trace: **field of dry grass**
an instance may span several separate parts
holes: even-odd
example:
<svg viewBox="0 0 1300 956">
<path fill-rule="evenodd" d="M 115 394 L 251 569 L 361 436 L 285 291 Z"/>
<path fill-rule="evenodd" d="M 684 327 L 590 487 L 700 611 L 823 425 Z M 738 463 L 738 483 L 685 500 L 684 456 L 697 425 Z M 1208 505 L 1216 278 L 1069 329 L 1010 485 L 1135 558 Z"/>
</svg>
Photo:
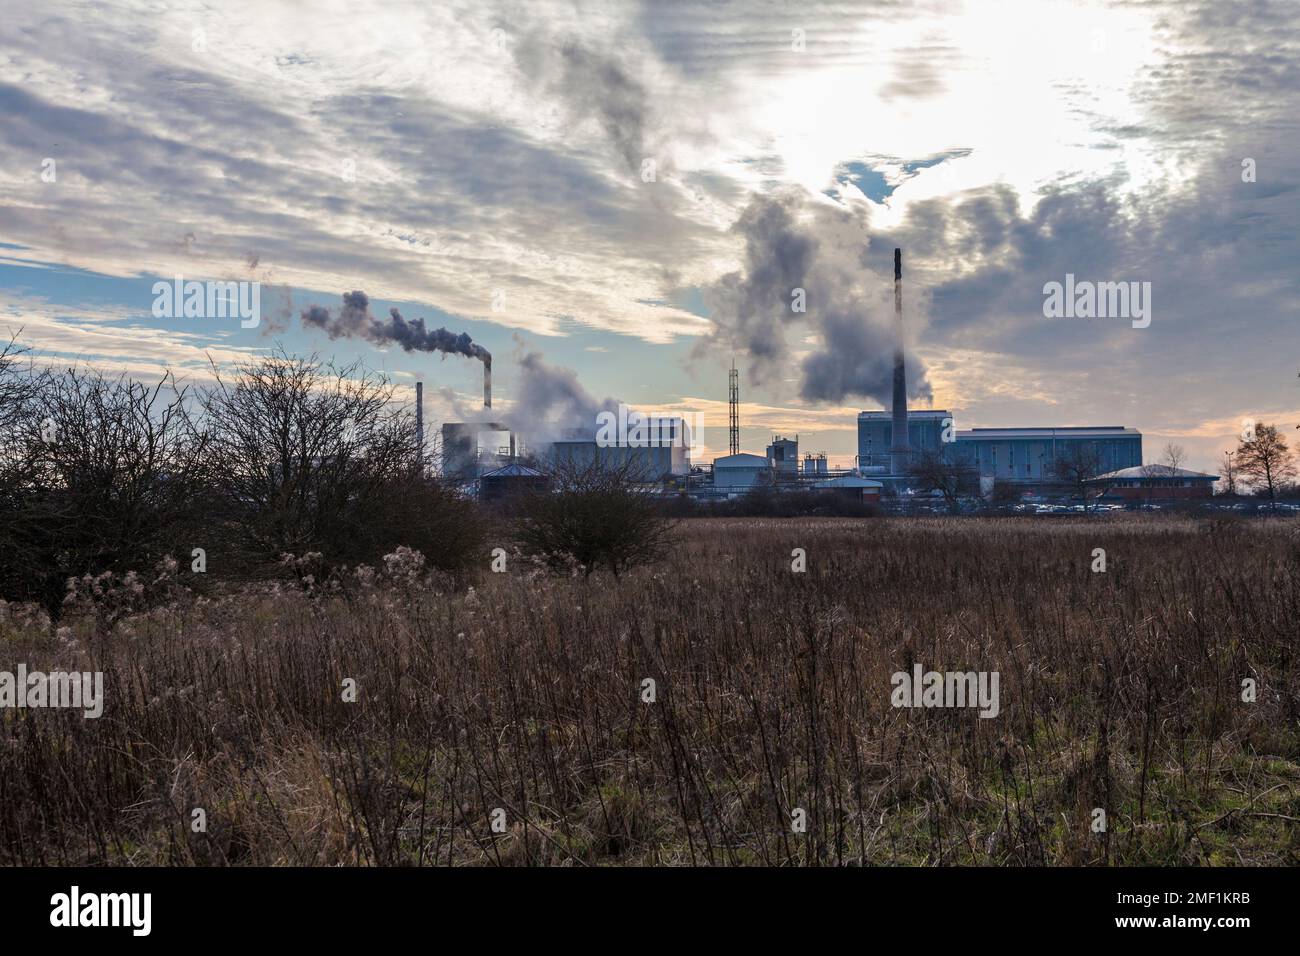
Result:
<svg viewBox="0 0 1300 956">
<path fill-rule="evenodd" d="M 68 620 L 55 634 L 11 605 L 0 623 L 0 669 L 104 670 L 107 704 L 100 720 L 67 711 L 0 710 L 0 862 L 12 864 L 495 864 L 938 865 L 1293 864 L 1300 861 L 1300 653 L 1300 543 L 1294 523 L 1121 516 L 1114 519 L 712 519 L 679 524 L 672 560 L 623 575 L 558 578 L 520 560 L 452 590 L 410 580 L 359 585 L 333 595 L 261 590 L 174 602 L 97 637 L 89 620 Z M 983 720 L 973 710 L 892 708 L 890 675 L 920 662 L 927 669 L 999 672 L 1001 713 Z M 807 572 L 791 572 L 792 548 L 807 550 Z M 1107 572 L 1092 572 L 1093 548 L 1106 549 Z M 1242 701 L 1243 678 L 1257 682 L 1257 701 Z M 1093 832 L 1094 808 L 1106 810 L 1106 832 Z M 346 678 L 357 681 L 357 701 L 342 700 Z M 640 699 L 645 678 L 655 680 L 655 702 Z M 195 808 L 205 810 L 207 832 L 194 832 Z M 795 809 L 805 810 L 806 832 L 791 827 Z"/>
</svg>

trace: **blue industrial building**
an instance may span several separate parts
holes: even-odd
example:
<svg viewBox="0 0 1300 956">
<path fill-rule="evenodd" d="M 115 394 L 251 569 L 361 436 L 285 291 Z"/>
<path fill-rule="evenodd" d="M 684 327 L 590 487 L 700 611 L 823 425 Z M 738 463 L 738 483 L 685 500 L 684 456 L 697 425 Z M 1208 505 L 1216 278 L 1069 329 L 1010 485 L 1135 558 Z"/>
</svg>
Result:
<svg viewBox="0 0 1300 956">
<path fill-rule="evenodd" d="M 890 452 L 893 441 L 892 412 L 882 411 L 861 411 L 858 416 L 858 446 L 857 463 L 859 468 L 882 474 L 887 473 L 891 464 Z M 920 451 L 938 452 L 951 445 L 955 435 L 952 430 L 953 416 L 948 410 L 927 409 L 907 411 L 909 447 L 912 453 Z M 944 441 L 945 428 L 948 432 L 948 443 Z"/>
<path fill-rule="evenodd" d="M 1079 426 L 1073 427 L 979 428 L 956 432 L 955 459 L 977 468 L 981 478 L 1030 485 L 1049 484 L 1054 481 L 1053 466 L 1058 459 L 1081 455 L 1090 463 L 1095 475 L 1142 465 L 1142 435 L 1135 429 L 1118 426 Z"/>
<path fill-rule="evenodd" d="M 1054 464 L 1059 458 L 1082 457 L 1096 475 L 1142 465 L 1142 436 L 1138 430 L 1120 426 L 1090 426 L 954 429 L 952 412 L 944 409 L 908 410 L 909 456 L 927 452 L 940 453 L 953 462 L 965 464 L 977 472 L 986 493 L 994 480 L 1016 485 L 1023 492 L 1047 490 L 1061 491 L 1062 480 L 1054 473 Z M 858 416 L 858 471 L 881 478 L 890 486 L 900 490 L 908 485 L 904 475 L 892 475 L 891 450 L 893 440 L 891 411 L 861 411 Z"/>
</svg>

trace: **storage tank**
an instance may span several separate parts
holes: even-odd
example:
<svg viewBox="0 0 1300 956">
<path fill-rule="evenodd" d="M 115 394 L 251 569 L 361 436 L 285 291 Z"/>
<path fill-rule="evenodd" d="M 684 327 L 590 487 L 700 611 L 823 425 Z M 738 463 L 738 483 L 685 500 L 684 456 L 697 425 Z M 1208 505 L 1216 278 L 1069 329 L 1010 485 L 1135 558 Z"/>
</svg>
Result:
<svg viewBox="0 0 1300 956">
<path fill-rule="evenodd" d="M 828 474 L 828 467 L 827 458 L 825 453 L 819 453 L 816 455 L 809 453 L 804 457 L 803 474 L 810 476 L 824 476 Z"/>
</svg>

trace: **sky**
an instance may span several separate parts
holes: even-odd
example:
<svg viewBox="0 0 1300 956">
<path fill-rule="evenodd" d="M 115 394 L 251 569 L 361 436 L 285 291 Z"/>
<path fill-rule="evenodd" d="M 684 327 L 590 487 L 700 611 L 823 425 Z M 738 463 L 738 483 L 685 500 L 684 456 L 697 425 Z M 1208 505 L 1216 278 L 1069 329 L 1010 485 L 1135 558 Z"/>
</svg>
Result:
<svg viewBox="0 0 1300 956">
<path fill-rule="evenodd" d="M 856 411 L 888 407 L 893 335 L 892 249 L 902 247 L 911 404 L 952 410 L 957 427 L 1119 425 L 1141 429 L 1148 462 L 1170 441 L 1186 447 L 1189 467 L 1211 471 L 1246 419 L 1300 426 L 1300 192 L 1300 5 L 1292 0 L 885 2 L 383 2 L 0 2 L 0 335 L 17 335 L 41 362 L 80 362 L 154 379 L 169 369 L 190 382 L 274 348 L 365 363 L 392 376 L 404 400 L 422 379 L 430 421 L 461 418 L 480 400 L 482 367 L 471 358 L 404 350 L 392 341 L 340 336 L 301 318 L 314 305 L 338 316 L 344 293 L 363 289 L 376 320 L 397 314 L 464 335 L 493 354 L 495 408 L 520 415 L 567 414 L 612 402 L 706 416 L 705 457 L 726 451 L 727 368 L 740 368 L 742 449 L 760 452 L 773 433 L 800 434 L 801 448 L 849 465 L 856 448 Z M 255 329 L 228 317 L 154 317 L 155 281 L 259 281 L 263 316 Z M 1150 319 L 1045 316 L 1044 286 L 1075 281 L 1150 283 Z"/>
</svg>

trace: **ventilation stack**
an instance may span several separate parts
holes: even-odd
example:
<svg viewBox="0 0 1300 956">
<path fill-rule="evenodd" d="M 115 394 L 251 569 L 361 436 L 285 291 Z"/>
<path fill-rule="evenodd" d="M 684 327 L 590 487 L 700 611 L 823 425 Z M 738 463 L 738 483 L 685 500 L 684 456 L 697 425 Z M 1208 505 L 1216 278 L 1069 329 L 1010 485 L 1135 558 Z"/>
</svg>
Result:
<svg viewBox="0 0 1300 956">
<path fill-rule="evenodd" d="M 907 388 L 906 383 L 902 297 L 901 249 L 896 248 L 894 254 L 896 333 L 897 338 L 894 362 L 892 423 L 891 472 L 897 476 L 906 474 L 909 467 L 910 452 L 908 430 Z"/>
<path fill-rule="evenodd" d="M 422 457 L 425 446 L 423 416 L 423 383 L 417 380 L 415 388 L 415 417 L 417 446 Z"/>
<path fill-rule="evenodd" d="M 733 361 L 729 376 L 729 455 L 738 454 L 740 449 L 739 430 L 739 399 L 738 374 Z"/>
</svg>

